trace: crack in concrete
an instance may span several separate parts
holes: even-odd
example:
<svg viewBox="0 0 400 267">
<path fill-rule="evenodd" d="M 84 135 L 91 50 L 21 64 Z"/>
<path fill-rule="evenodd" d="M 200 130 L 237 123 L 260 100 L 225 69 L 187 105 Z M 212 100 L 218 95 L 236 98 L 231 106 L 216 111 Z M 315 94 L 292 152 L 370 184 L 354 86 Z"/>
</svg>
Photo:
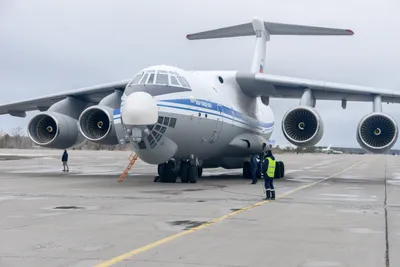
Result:
<svg viewBox="0 0 400 267">
<path fill-rule="evenodd" d="M 389 237 L 388 220 L 387 201 L 387 160 L 385 160 L 385 195 L 384 202 L 385 220 L 385 240 L 386 245 L 385 252 L 385 265 L 386 267 L 390 267 L 389 248 Z"/>
</svg>

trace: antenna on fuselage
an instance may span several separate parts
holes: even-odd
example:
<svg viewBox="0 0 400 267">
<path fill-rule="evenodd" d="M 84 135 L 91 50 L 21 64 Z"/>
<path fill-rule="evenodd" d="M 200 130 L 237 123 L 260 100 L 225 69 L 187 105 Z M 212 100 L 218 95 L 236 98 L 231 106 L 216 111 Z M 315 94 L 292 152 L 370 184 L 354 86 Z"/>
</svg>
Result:
<svg viewBox="0 0 400 267">
<path fill-rule="evenodd" d="M 322 36 L 335 35 L 353 35 L 354 31 L 347 29 L 343 29 L 320 27 L 288 24 L 268 22 L 262 20 L 256 17 L 251 21 L 253 22 L 212 30 L 186 35 L 187 39 L 193 40 L 236 37 L 256 35 L 256 43 L 251 68 L 252 73 L 263 73 L 266 51 L 266 45 L 267 41 L 270 41 L 270 35 L 318 35 Z"/>
</svg>

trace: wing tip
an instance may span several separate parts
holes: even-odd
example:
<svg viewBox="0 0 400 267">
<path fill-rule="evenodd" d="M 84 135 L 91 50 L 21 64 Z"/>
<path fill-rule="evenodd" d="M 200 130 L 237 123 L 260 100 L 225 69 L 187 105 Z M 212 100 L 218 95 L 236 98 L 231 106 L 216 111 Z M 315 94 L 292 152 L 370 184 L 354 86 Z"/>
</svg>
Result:
<svg viewBox="0 0 400 267">
<path fill-rule="evenodd" d="M 350 35 L 354 35 L 354 31 L 350 29 L 346 29 L 346 33 L 347 31 Z"/>
</svg>

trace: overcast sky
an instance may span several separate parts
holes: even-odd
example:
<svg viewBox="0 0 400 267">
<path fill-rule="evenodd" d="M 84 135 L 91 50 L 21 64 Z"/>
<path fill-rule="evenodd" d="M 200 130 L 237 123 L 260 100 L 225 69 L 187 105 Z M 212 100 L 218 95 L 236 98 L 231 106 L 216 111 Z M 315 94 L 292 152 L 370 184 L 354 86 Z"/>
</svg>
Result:
<svg viewBox="0 0 400 267">
<path fill-rule="evenodd" d="M 319 37 L 273 36 L 267 47 L 267 60 L 264 68 L 267 73 L 400 90 L 400 52 L 399 48 L 400 2 L 395 0 L 372 1 L 318 0 L 283 0 L 277 1 L 257 0 L 139 0 L 122 1 L 82 0 L 59 1 L 47 0 L 26 1 L 12 0 L 0 0 L 0 89 L 2 93 L 0 103 L 8 102 L 132 77 L 142 68 L 158 64 L 166 64 L 188 69 L 208 69 L 249 70 L 254 47 L 254 37 L 198 41 L 187 41 L 184 36 L 189 33 L 250 22 L 255 15 L 267 21 L 330 27 L 349 28 L 355 32 L 354 36 Z M 348 103 L 348 110 L 342 110 L 340 102 L 319 101 L 316 107 L 324 121 L 325 133 L 318 145 L 351 146 L 358 147 L 355 135 L 357 124 L 362 117 L 372 111 L 372 103 Z M 298 100 L 280 100 L 272 99 L 271 104 L 278 122 L 272 138 L 283 144 L 287 143 L 282 135 L 280 125 L 283 114 L 290 108 L 298 104 Z M 0 128 L 7 131 L 16 126 L 26 127 L 28 118 L 24 119 L 3 115 L 0 119 Z M 400 118 L 400 105 L 384 105 L 383 109 L 396 119 Z M 398 141 L 396 148 L 400 148 Z"/>
</svg>

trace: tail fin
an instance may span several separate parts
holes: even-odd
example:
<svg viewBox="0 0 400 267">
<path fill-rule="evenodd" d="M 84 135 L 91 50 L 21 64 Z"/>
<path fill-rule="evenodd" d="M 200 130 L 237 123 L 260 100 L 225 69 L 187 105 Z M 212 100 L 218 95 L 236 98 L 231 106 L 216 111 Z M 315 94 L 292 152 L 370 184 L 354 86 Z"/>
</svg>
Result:
<svg viewBox="0 0 400 267">
<path fill-rule="evenodd" d="M 270 35 L 317 35 L 321 36 L 334 35 L 352 35 L 355 33 L 348 29 L 342 29 L 308 26 L 277 23 L 267 22 L 255 17 L 252 22 L 213 30 L 186 35 L 187 39 L 192 40 L 235 37 L 256 35 L 256 45 L 253 57 L 251 72 L 258 72 L 262 73 L 264 65 L 266 48 L 266 42 L 270 40 Z"/>
</svg>

